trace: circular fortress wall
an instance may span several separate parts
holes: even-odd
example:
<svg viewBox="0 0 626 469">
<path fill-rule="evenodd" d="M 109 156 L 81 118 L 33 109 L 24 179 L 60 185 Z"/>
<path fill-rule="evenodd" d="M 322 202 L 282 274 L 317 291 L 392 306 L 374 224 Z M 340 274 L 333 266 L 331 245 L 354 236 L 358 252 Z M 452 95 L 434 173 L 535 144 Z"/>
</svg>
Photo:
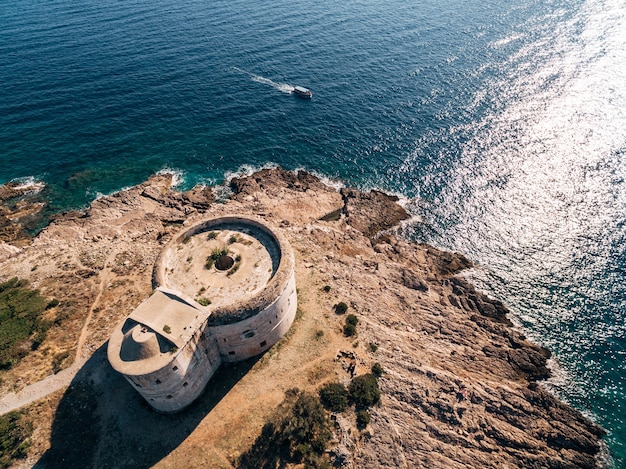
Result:
<svg viewBox="0 0 626 469">
<path fill-rule="evenodd" d="M 158 259 L 154 273 L 155 290 L 113 332 L 108 345 L 108 357 L 113 368 L 122 374 L 153 408 L 164 413 L 176 412 L 187 406 L 200 395 L 222 361 L 237 361 L 262 353 L 276 343 L 288 330 L 294 319 L 297 306 L 293 253 L 284 238 L 261 221 L 243 217 L 231 216 L 204 221 L 186 230 L 167 245 Z"/>
<path fill-rule="evenodd" d="M 223 361 L 237 361 L 262 353 L 276 343 L 287 331 L 293 322 L 297 307 L 293 254 L 289 245 L 281 234 L 262 221 L 241 216 L 230 216 L 204 221 L 186 230 L 167 245 L 159 258 L 155 271 L 155 284 L 180 293 L 185 297 L 193 299 L 196 307 L 206 312 L 207 316 L 205 334 L 211 337 L 217 346 Z"/>
</svg>

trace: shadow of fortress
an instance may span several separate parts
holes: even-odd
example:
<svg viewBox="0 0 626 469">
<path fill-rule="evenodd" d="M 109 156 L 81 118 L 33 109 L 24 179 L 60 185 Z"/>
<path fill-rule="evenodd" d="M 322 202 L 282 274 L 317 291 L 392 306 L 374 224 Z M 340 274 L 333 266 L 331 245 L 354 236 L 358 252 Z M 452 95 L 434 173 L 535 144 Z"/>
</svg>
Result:
<svg viewBox="0 0 626 469">
<path fill-rule="evenodd" d="M 92 356 L 78 373 L 62 397 L 53 421 L 50 448 L 34 466 L 39 469 L 56 468 L 144 468 L 151 467 L 166 456 L 194 431 L 197 426 L 235 385 L 254 365 L 262 355 L 232 364 L 223 364 L 209 382 L 204 392 L 187 408 L 175 414 L 169 415 L 160 414 L 153 410 L 122 376 L 110 367 L 106 354 L 107 344 L 103 344 Z"/>
</svg>

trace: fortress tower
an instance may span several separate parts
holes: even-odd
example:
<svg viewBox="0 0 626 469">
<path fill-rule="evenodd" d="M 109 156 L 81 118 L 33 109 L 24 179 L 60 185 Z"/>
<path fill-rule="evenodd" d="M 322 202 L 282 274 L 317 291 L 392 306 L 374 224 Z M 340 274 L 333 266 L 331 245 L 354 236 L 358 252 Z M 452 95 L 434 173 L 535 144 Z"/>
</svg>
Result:
<svg viewBox="0 0 626 469">
<path fill-rule="evenodd" d="M 166 246 L 159 257 L 154 272 L 154 282 L 157 287 L 116 329 L 109 340 L 107 356 L 113 368 L 122 374 L 153 408 L 164 413 L 177 412 L 193 402 L 202 392 L 221 363 L 239 361 L 262 353 L 276 343 L 289 329 L 294 320 L 297 307 L 293 254 L 286 240 L 277 232 L 259 220 L 236 216 L 208 220 L 186 229 Z"/>
</svg>

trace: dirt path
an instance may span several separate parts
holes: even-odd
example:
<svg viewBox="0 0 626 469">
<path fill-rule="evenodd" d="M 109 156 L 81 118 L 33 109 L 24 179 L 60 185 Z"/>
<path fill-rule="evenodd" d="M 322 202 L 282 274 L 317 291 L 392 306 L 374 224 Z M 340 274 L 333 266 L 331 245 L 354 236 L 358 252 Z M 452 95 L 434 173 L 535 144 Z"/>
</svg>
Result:
<svg viewBox="0 0 626 469">
<path fill-rule="evenodd" d="M 87 359 L 85 351 L 83 350 L 88 336 L 88 329 L 94 314 L 94 310 L 98 307 L 106 286 L 110 280 L 111 275 L 110 268 L 111 262 L 113 261 L 115 252 L 113 250 L 108 256 L 105 262 L 105 266 L 100 275 L 100 281 L 97 294 L 90 308 L 81 331 L 77 344 L 76 357 L 74 363 L 80 362 L 84 363 Z"/>
<path fill-rule="evenodd" d="M 76 357 L 72 365 L 56 374 L 49 375 L 45 378 L 26 387 L 16 393 L 10 393 L 0 398 L 0 415 L 2 415 L 17 410 L 68 386 L 90 357 L 92 352 L 83 350 L 88 337 L 88 329 L 95 310 L 98 306 L 106 286 L 110 279 L 110 272 L 108 268 L 103 270 L 100 276 L 101 278 L 98 288 L 98 292 L 90 308 L 79 337 L 77 346 Z M 107 259 L 105 265 L 109 266 L 114 254 L 112 252 Z"/>
<path fill-rule="evenodd" d="M 4 396 L 0 400 L 0 416 L 30 404 L 47 396 L 69 385 L 74 378 L 78 371 L 82 368 L 87 359 L 76 360 L 70 367 L 69 367 L 56 374 L 50 375 L 42 380 L 26 387 L 17 393 L 10 393 Z"/>
</svg>

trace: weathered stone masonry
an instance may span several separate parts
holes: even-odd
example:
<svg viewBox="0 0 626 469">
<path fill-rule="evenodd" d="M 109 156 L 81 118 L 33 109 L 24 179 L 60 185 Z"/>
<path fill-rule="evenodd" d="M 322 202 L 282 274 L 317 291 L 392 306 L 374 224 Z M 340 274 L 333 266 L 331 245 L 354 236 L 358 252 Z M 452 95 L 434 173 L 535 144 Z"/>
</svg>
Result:
<svg viewBox="0 0 626 469">
<path fill-rule="evenodd" d="M 260 354 L 275 344 L 289 329 L 295 317 L 297 306 L 293 253 L 286 240 L 264 222 L 246 217 L 232 216 L 207 220 L 183 231 L 164 248 L 155 266 L 154 281 L 156 288 L 151 296 L 144 301 L 116 328 L 109 341 L 108 357 L 111 364 L 158 411 L 168 413 L 179 411 L 195 400 L 202 392 L 222 362 L 235 362 Z M 220 251 L 225 254 L 219 263 L 214 259 Z"/>
</svg>

